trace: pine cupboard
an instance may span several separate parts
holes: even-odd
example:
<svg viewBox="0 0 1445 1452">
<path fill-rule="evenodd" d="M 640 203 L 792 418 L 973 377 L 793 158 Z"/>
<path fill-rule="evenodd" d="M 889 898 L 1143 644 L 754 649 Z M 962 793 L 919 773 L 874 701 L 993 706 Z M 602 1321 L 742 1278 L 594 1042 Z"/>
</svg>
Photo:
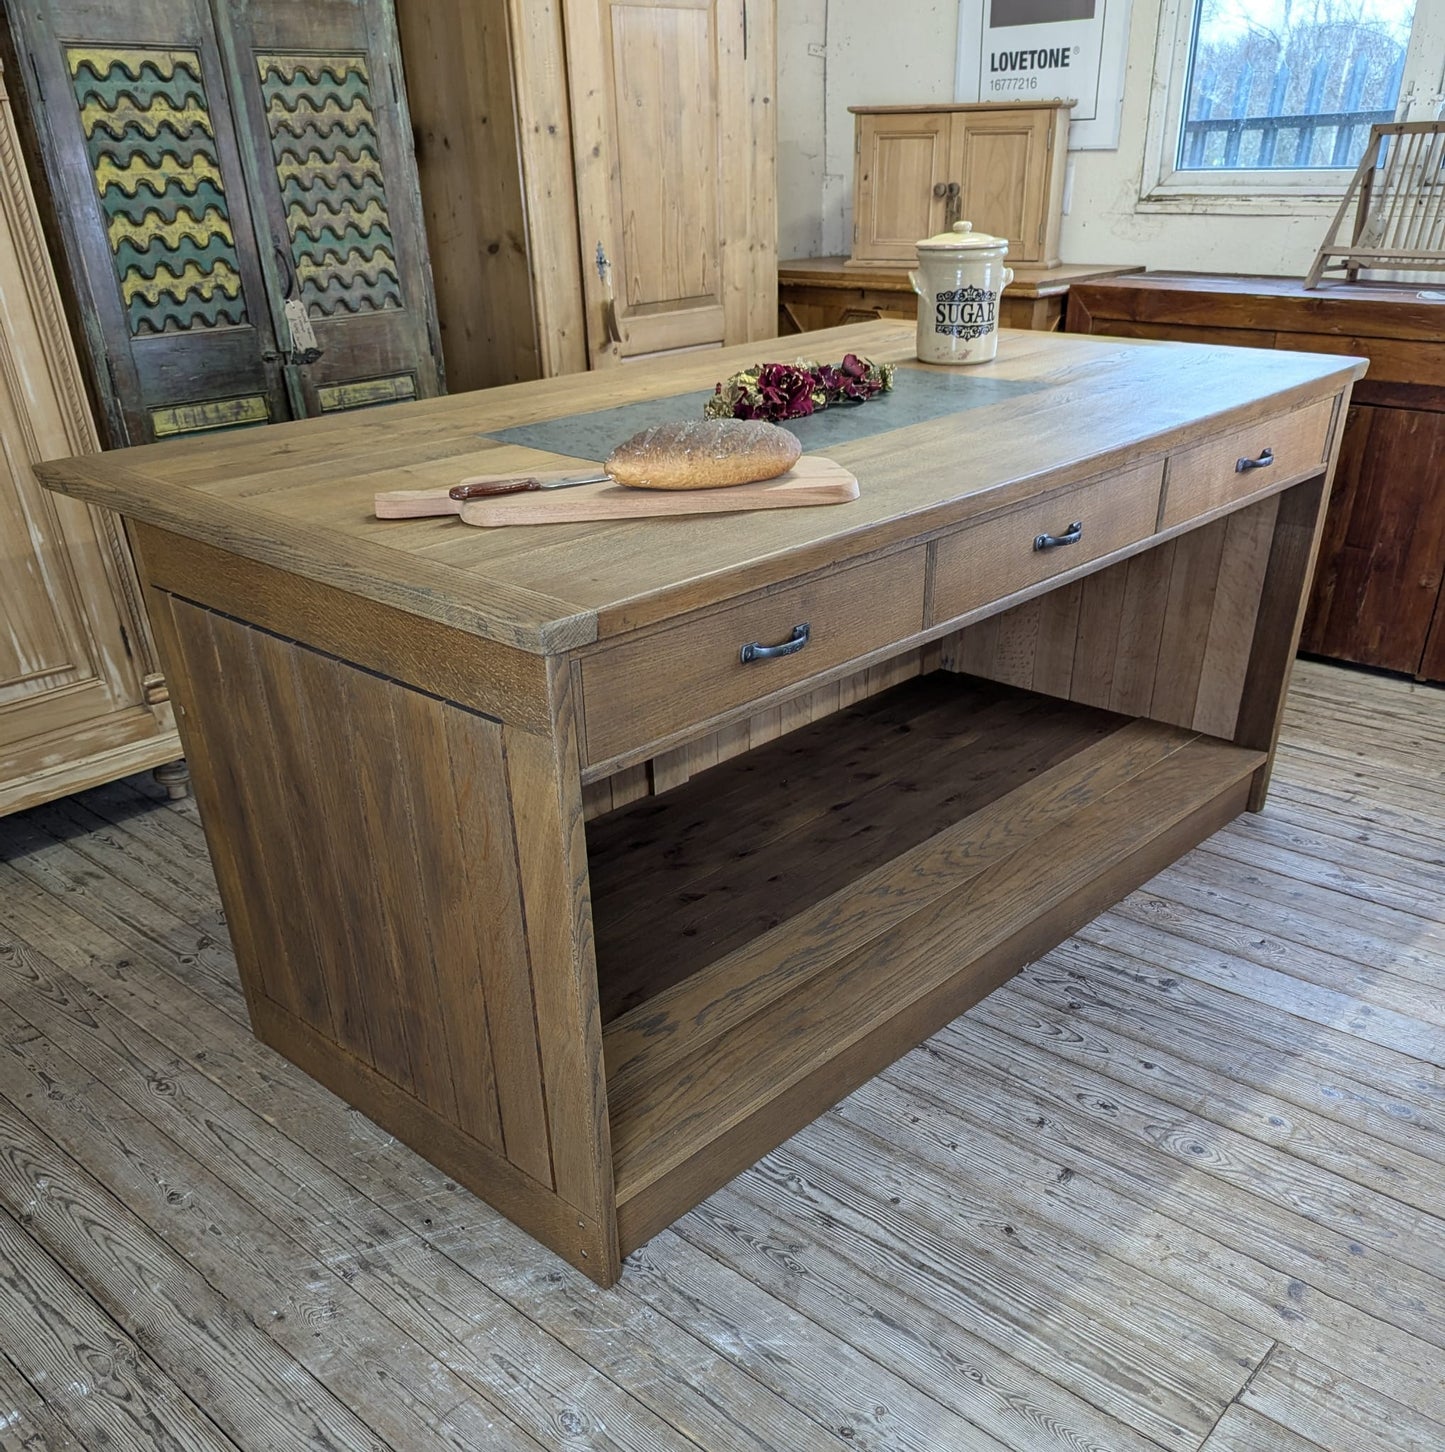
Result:
<svg viewBox="0 0 1445 1452">
<path fill-rule="evenodd" d="M 0 813 L 6 813 L 179 758 L 181 752 L 125 538 L 117 516 L 42 490 L 33 471 L 44 460 L 95 450 L 95 434 L 17 142 L 8 96 L 0 72 L 0 546 Z"/>
<path fill-rule="evenodd" d="M 775 0 L 398 0 L 398 15 L 449 383 L 457 391 L 598 367 L 657 353 L 770 338 L 776 331 Z"/>
<path fill-rule="evenodd" d="M 855 117 L 854 219 L 851 260 L 854 265 L 913 265 L 917 240 L 946 230 L 957 220 L 970 220 L 976 230 L 1007 238 L 1010 265 L 1058 266 L 1070 102 L 961 104 L 948 106 L 849 107 Z"/>
</svg>

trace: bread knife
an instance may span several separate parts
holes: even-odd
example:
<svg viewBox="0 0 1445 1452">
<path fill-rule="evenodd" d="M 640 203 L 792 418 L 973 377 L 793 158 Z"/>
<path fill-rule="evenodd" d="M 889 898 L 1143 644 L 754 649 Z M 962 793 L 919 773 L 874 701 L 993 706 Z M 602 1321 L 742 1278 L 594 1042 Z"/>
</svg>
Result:
<svg viewBox="0 0 1445 1452">
<path fill-rule="evenodd" d="M 544 481 L 535 477 L 520 477 L 478 482 L 463 482 L 451 488 L 447 493 L 450 499 L 462 502 L 521 492 L 557 489 L 610 481 L 610 476 L 604 472 L 595 471 L 589 473 L 570 475 Z"/>
</svg>

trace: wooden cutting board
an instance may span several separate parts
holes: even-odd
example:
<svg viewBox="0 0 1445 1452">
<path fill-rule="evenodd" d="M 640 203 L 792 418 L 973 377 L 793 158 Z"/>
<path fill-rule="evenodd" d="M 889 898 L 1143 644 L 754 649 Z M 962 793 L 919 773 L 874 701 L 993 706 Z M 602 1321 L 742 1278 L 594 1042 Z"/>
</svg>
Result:
<svg viewBox="0 0 1445 1452">
<path fill-rule="evenodd" d="M 640 490 L 606 482 L 553 490 L 532 491 L 461 503 L 447 500 L 445 491 L 414 491 L 377 496 L 377 514 L 386 517 L 411 517 L 433 513 L 458 513 L 467 524 L 485 527 L 691 515 L 844 503 L 859 497 L 857 476 L 826 457 L 805 455 L 785 474 L 769 481 L 707 490 Z M 585 466 L 578 465 L 568 472 L 583 472 Z"/>
</svg>

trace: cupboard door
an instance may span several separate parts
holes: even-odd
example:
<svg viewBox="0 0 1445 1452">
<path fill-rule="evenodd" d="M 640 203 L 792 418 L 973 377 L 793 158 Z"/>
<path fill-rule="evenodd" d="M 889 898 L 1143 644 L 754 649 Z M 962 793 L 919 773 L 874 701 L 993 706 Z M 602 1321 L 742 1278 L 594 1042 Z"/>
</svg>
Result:
<svg viewBox="0 0 1445 1452">
<path fill-rule="evenodd" d="M 290 358 L 284 371 L 295 412 L 311 415 L 439 393 L 440 377 L 430 277 L 393 14 L 385 0 L 215 0 L 255 209 L 262 264 L 269 281 L 274 326 Z M 287 300 L 303 308 L 315 341 L 295 333 L 284 314 Z"/>
<path fill-rule="evenodd" d="M 973 222 L 975 229 L 1008 239 L 1010 262 L 1037 263 L 1046 260 L 1046 210 L 1050 191 L 1049 176 L 1055 114 L 1052 110 L 1018 108 L 989 113 L 974 111 L 953 116 L 951 174 L 961 182 L 963 217 Z"/>
<path fill-rule="evenodd" d="M 1445 577 L 1445 493 L 1437 485 L 1445 466 L 1445 412 L 1357 404 L 1349 410 L 1300 646 L 1303 651 L 1437 679 L 1440 663 L 1431 660 L 1431 632 Z"/>
<path fill-rule="evenodd" d="M 564 0 L 589 351 L 594 366 L 666 350 L 730 343 L 771 336 L 776 332 L 775 79 L 773 0 Z"/>
<path fill-rule="evenodd" d="M 288 416 L 274 334 L 253 245 L 249 207 L 209 12 L 200 0 L 10 0 L 10 17 L 39 91 L 30 98 L 78 301 L 83 333 L 110 443 L 137 443 L 199 430 L 271 421 Z"/>
<path fill-rule="evenodd" d="M 1431 632 L 1417 673 L 1418 679 L 1445 684 L 1445 591 L 1443 589 L 1435 611 Z"/>
<path fill-rule="evenodd" d="M 129 566 L 116 523 L 74 502 L 48 494 L 33 477 L 37 415 L 52 411 L 12 392 L 8 380 L 0 395 L 0 537 L 6 541 L 5 573 L 0 582 L 0 710 L 0 809 L 5 811 L 10 788 L 74 760 L 164 734 L 164 730 L 146 704 L 140 664 L 143 625 L 133 618 L 129 633 L 122 626 L 124 572 Z M 71 450 L 58 440 L 40 446 L 44 457 L 63 457 Z M 41 418 L 41 431 L 56 420 Z"/>
<path fill-rule="evenodd" d="M 852 257 L 855 261 L 888 263 L 913 262 L 917 241 L 945 230 L 950 181 L 957 187 L 959 172 L 952 168 L 950 144 L 952 116 L 943 112 L 907 112 L 888 114 L 860 114 L 857 119 L 856 195 Z"/>
</svg>

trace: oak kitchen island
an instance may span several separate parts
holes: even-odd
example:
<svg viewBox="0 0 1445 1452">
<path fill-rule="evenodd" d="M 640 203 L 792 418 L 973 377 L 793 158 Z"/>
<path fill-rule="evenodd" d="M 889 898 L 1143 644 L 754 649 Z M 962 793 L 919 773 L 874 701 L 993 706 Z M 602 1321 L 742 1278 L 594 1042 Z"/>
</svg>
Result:
<svg viewBox="0 0 1445 1452">
<path fill-rule="evenodd" d="M 47 465 L 48 485 L 120 512 L 128 521 L 170 678 L 255 1032 L 602 1284 L 617 1279 L 622 1257 L 828 1106 L 1263 795 L 1345 405 L 1361 364 L 1352 358 L 1005 332 L 996 364 L 951 370 L 913 365 L 913 327 L 880 322 L 787 340 L 776 352 L 835 360 L 850 350 L 901 363 L 894 393 L 799 424 L 805 447 L 856 472 L 862 497 L 848 505 L 688 518 L 480 530 L 453 519 L 374 520 L 373 493 L 594 458 L 649 417 L 692 413 L 717 379 L 770 353 L 764 344 Z M 742 645 L 804 645 L 744 663 Z"/>
</svg>

